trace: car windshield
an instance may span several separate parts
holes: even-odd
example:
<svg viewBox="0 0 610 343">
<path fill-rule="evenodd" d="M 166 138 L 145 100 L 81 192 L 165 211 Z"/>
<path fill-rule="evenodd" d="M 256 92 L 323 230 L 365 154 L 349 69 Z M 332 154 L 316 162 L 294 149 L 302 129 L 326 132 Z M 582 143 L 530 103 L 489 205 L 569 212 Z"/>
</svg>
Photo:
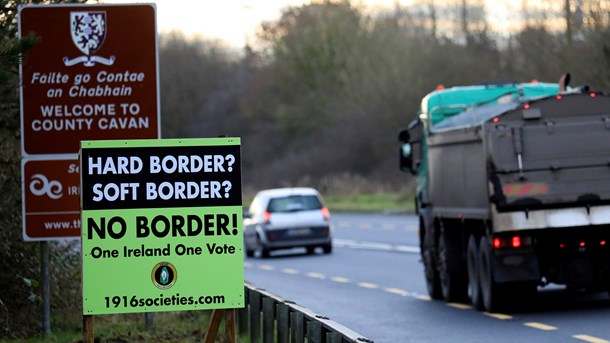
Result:
<svg viewBox="0 0 610 343">
<path fill-rule="evenodd" d="M 321 209 L 322 205 L 319 199 L 314 195 L 294 195 L 285 197 L 278 198 L 274 198 L 269 201 L 268 211 L 272 213 L 293 212 L 299 211 L 314 210 Z"/>
</svg>

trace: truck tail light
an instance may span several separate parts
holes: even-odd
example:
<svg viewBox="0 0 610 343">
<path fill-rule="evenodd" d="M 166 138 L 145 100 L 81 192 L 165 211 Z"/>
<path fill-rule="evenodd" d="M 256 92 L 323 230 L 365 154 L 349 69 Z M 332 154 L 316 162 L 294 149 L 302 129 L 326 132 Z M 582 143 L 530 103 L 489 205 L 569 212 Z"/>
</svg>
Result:
<svg viewBox="0 0 610 343">
<path fill-rule="evenodd" d="M 521 238 L 518 236 L 513 236 L 512 239 L 512 246 L 513 248 L 517 248 L 521 247 Z"/>
<path fill-rule="evenodd" d="M 515 236 L 509 236 L 495 237 L 492 241 L 492 245 L 494 249 L 509 248 L 521 248 L 532 244 L 532 238 L 528 236 L 513 235 Z"/>
</svg>

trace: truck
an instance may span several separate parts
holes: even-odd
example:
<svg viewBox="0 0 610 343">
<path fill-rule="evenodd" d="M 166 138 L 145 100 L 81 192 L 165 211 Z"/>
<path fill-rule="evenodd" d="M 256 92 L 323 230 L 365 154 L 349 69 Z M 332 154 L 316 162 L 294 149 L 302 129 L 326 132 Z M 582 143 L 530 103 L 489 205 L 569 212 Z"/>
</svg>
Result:
<svg viewBox="0 0 610 343">
<path fill-rule="evenodd" d="M 568 73 L 558 83 L 500 81 L 438 89 L 425 96 L 415 120 L 399 132 L 400 152 L 400 170 L 414 175 L 416 184 L 415 205 L 419 221 L 419 242 L 427 290 L 431 298 L 453 302 L 471 303 L 475 309 L 492 312 L 501 309 L 517 300 L 531 299 L 540 288 L 550 284 L 559 285 L 568 289 L 604 292 L 610 291 L 610 95 L 592 91 L 585 87 L 570 87 Z"/>
</svg>

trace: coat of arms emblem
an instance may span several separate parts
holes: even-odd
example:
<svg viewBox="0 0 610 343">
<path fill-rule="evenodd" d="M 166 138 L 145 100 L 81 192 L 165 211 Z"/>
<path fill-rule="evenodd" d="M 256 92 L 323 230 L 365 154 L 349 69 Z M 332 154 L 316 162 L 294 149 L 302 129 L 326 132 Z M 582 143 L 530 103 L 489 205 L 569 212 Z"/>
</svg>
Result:
<svg viewBox="0 0 610 343">
<path fill-rule="evenodd" d="M 90 67 L 94 66 L 96 62 L 106 65 L 112 65 L 116 59 L 113 55 L 108 58 L 97 56 L 93 54 L 100 49 L 106 37 L 106 11 L 79 11 L 77 12 L 70 12 L 70 27 L 72 40 L 76 47 L 86 55 L 70 59 L 64 56 L 63 61 L 66 66 L 71 66 L 82 62 L 84 66 Z"/>
</svg>

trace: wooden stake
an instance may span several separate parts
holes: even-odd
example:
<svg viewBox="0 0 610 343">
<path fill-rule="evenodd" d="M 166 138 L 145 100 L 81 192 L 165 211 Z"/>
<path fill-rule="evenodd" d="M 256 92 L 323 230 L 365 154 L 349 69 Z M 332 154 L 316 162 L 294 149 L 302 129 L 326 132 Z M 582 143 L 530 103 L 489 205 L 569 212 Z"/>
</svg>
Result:
<svg viewBox="0 0 610 343">
<path fill-rule="evenodd" d="M 83 315 L 83 342 L 86 343 L 94 343 L 94 323 L 93 316 L 91 315 Z"/>
<path fill-rule="evenodd" d="M 236 328 L 236 316 L 235 309 L 230 309 L 226 310 L 222 309 L 214 309 L 211 318 L 209 326 L 205 334 L 204 339 L 204 343 L 213 343 L 215 342 L 220 324 L 224 315 L 225 319 L 225 324 L 226 334 L 230 343 L 237 343 Z"/>
<path fill-rule="evenodd" d="M 226 334 L 230 343 L 237 343 L 236 326 L 236 311 L 237 310 L 233 309 L 226 310 L 225 324 Z"/>
<path fill-rule="evenodd" d="M 204 337 L 204 343 L 214 343 L 217 336 L 218 331 L 225 309 L 214 309 L 212 313 L 212 317 L 211 318 L 210 323 Z"/>
</svg>

